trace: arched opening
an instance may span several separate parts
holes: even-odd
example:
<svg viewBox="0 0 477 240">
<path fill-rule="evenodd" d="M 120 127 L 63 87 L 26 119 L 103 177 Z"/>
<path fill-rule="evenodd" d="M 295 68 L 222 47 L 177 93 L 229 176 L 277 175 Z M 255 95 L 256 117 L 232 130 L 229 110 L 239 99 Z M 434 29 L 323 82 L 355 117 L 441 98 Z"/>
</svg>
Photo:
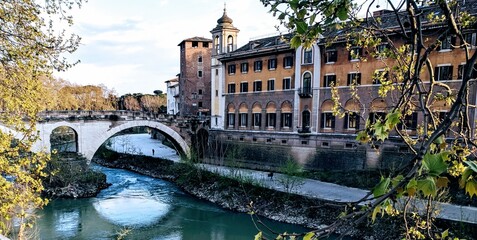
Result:
<svg viewBox="0 0 477 240">
<path fill-rule="evenodd" d="M 266 124 L 267 128 L 272 129 L 274 129 L 276 126 L 276 104 L 273 102 L 269 102 L 266 107 Z"/>
<path fill-rule="evenodd" d="M 239 127 L 244 128 L 246 128 L 248 125 L 248 107 L 246 103 L 241 103 L 239 107 Z"/>
<path fill-rule="evenodd" d="M 234 44 L 234 40 L 232 36 L 228 36 L 227 43 L 227 52 L 231 52 L 235 49 L 233 49 Z"/>
<path fill-rule="evenodd" d="M 333 108 L 334 104 L 332 100 L 331 99 L 327 99 L 322 103 L 321 110 L 321 118 L 320 125 L 321 129 L 326 129 L 333 130 L 335 127 L 335 117 L 333 114 Z"/>
<path fill-rule="evenodd" d="M 352 130 L 354 131 L 359 130 L 360 122 L 360 114 L 359 116 L 360 108 L 360 103 L 354 99 L 351 99 L 346 102 L 345 107 L 347 111 L 345 114 L 344 120 L 344 124 L 343 128 L 346 130 Z"/>
<path fill-rule="evenodd" d="M 214 40 L 215 49 L 217 54 L 220 54 L 220 43 L 219 36 L 216 36 Z"/>
<path fill-rule="evenodd" d="M 312 76 L 310 72 L 306 72 L 303 74 L 301 91 L 299 92 L 300 96 L 305 97 L 311 97 L 312 95 L 312 80 L 311 82 Z"/>
<path fill-rule="evenodd" d="M 227 128 L 233 129 L 235 126 L 235 107 L 233 103 L 230 103 L 227 108 Z"/>
<path fill-rule="evenodd" d="M 52 152 L 56 151 L 62 153 L 67 152 L 71 152 L 75 153 L 78 152 L 78 135 L 76 131 L 72 128 L 67 126 L 61 126 L 54 129 L 53 130 L 50 136 L 50 151 Z"/>
<path fill-rule="evenodd" d="M 262 108 L 260 103 L 257 102 L 253 104 L 252 111 L 252 126 L 254 129 L 258 129 L 261 127 L 262 117 Z"/>
<path fill-rule="evenodd" d="M 293 108 L 291 102 L 287 101 L 284 101 L 281 106 L 281 128 L 286 130 L 291 129 L 292 129 L 292 121 L 293 123 L 292 116 Z"/>
</svg>

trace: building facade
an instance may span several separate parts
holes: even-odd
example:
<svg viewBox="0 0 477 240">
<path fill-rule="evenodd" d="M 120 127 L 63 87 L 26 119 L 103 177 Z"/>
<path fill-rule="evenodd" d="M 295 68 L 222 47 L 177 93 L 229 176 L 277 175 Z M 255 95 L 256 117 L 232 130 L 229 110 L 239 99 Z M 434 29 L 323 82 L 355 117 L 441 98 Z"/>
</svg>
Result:
<svg viewBox="0 0 477 240">
<path fill-rule="evenodd" d="M 211 122 L 212 139 L 223 141 L 229 145 L 238 145 L 242 152 L 238 158 L 244 159 L 244 163 L 254 166 L 263 165 L 279 167 L 287 158 L 292 158 L 310 168 L 355 169 L 398 166 L 408 161 L 410 156 L 407 146 L 396 138 L 392 138 L 378 145 L 370 146 L 361 145 L 355 140 L 359 130 L 363 130 L 367 120 L 371 122 L 384 117 L 396 103 L 396 95 L 390 94 L 383 97 L 380 93 L 380 87 L 385 84 L 400 85 L 391 68 L 397 64 L 395 59 L 386 57 L 385 53 L 390 43 L 399 48 L 405 46 L 405 41 L 398 35 L 392 35 L 372 49 L 353 44 L 347 39 L 331 33 L 309 48 L 290 48 L 288 35 L 255 39 L 235 50 L 230 51 L 225 47 L 227 42 L 219 41 L 228 35 L 219 35 L 227 31 L 219 31 L 219 27 L 225 16 L 231 26 L 232 20 L 227 17 L 225 11 L 223 17 L 218 20 L 219 25 L 212 32 L 214 40 L 217 36 L 219 40 L 212 56 L 212 107 L 212 119 L 219 119 Z M 453 36 L 448 36 L 438 51 L 431 54 L 430 58 L 434 66 L 435 76 L 433 80 L 444 82 L 454 90 L 460 86 L 461 70 L 466 57 L 463 51 L 451 47 L 462 43 Z M 410 136 L 416 135 L 417 127 L 425 117 L 416 111 L 402 117 L 399 130 Z M 444 116 L 451 106 L 436 99 L 431 110 Z M 476 29 L 468 29 L 464 37 L 475 52 L 476 36 Z M 426 41 L 435 41 L 438 35 L 436 30 L 443 26 L 426 25 L 425 30 L 430 38 Z M 383 18 L 396 16 L 380 10 L 374 16 Z M 338 117 L 334 115 L 336 105 L 343 109 L 343 117 Z M 473 103 L 477 102 L 475 86 L 469 95 Z M 466 3 L 468 10 L 477 9 L 476 1 Z M 421 74 L 423 80 L 429 82 L 429 71 Z M 339 95 L 339 99 L 333 99 L 332 94 L 333 90 Z M 474 112 L 472 112 L 472 129 L 475 129 Z M 444 89 L 436 89 L 436 94 L 445 93 Z M 432 7 L 423 7 L 423 11 L 432 11 Z M 232 35 L 236 41 L 238 31 Z M 220 153 L 211 154 L 217 158 Z"/>
<path fill-rule="evenodd" d="M 179 114 L 182 116 L 206 116 L 210 115 L 211 101 L 211 60 L 212 40 L 200 37 L 193 37 L 182 41 L 178 46 L 180 47 L 180 64 L 179 83 L 180 99 Z"/>
<path fill-rule="evenodd" d="M 167 114 L 174 115 L 178 114 L 179 112 L 180 101 L 179 82 L 177 77 L 172 79 L 165 81 L 167 89 Z"/>
</svg>

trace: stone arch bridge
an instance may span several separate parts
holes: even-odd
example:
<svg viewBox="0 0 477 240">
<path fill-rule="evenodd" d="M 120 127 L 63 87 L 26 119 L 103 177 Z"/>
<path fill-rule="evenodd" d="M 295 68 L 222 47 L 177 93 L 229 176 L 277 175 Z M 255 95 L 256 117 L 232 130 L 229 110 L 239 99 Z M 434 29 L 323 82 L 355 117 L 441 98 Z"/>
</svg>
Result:
<svg viewBox="0 0 477 240">
<path fill-rule="evenodd" d="M 192 141 L 192 137 L 198 129 L 205 125 L 205 119 L 185 118 L 147 113 L 143 112 L 121 111 L 46 111 L 40 113 L 40 119 L 37 125 L 37 129 L 39 133 L 40 140 L 35 143 L 32 148 L 33 151 L 44 151 L 49 152 L 51 147 L 51 136 L 54 129 L 64 126 L 71 128 L 76 134 L 76 150 L 90 161 L 96 152 L 102 144 L 115 134 L 127 129 L 135 127 L 149 127 L 158 131 L 174 144 L 174 146 L 179 153 L 189 155 Z"/>
</svg>

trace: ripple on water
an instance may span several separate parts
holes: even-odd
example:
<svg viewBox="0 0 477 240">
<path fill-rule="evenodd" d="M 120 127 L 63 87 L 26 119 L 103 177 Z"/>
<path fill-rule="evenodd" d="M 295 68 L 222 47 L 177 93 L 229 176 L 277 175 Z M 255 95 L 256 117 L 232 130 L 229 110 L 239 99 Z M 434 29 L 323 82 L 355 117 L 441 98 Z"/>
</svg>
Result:
<svg viewBox="0 0 477 240">
<path fill-rule="evenodd" d="M 117 198 L 102 199 L 93 203 L 94 209 L 105 219 L 115 224 L 122 226 L 138 226 L 143 227 L 151 225 L 155 223 L 165 216 L 170 210 L 170 205 L 163 203 L 159 201 L 150 199 L 133 197 L 121 197 Z M 154 212 L 150 210 L 154 208 Z"/>
</svg>

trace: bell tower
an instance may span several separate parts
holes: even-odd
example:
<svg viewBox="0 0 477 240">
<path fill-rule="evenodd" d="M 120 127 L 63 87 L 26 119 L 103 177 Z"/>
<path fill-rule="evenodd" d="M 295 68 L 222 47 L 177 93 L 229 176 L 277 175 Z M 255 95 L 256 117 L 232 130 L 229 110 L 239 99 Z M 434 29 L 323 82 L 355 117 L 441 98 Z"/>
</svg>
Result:
<svg viewBox="0 0 477 240">
<path fill-rule="evenodd" d="M 212 45 L 211 64 L 211 122 L 210 124 L 212 129 L 224 129 L 225 121 L 225 67 L 219 60 L 219 59 L 227 54 L 236 50 L 237 48 L 237 36 L 239 31 L 240 30 L 233 26 L 233 20 L 227 16 L 226 7 L 224 4 L 224 11 L 222 17 L 217 20 L 217 26 L 211 30 L 213 47 Z"/>
</svg>

